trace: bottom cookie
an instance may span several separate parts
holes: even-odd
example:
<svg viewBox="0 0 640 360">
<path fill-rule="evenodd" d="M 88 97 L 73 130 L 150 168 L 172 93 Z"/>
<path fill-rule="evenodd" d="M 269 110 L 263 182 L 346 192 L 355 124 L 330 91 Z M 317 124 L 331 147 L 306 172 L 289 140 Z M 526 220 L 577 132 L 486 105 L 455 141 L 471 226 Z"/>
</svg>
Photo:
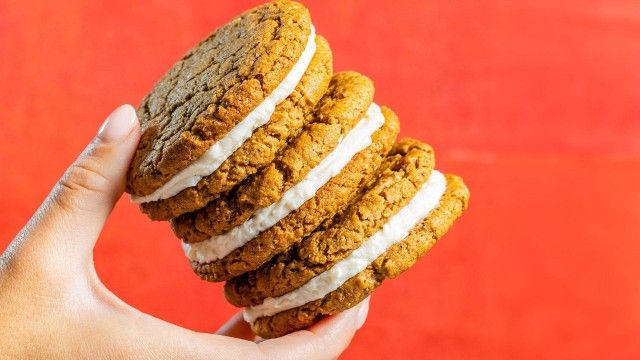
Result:
<svg viewBox="0 0 640 360">
<path fill-rule="evenodd" d="M 250 322 L 254 332 L 264 338 L 274 338 L 310 326 L 325 316 L 338 313 L 356 305 L 364 299 L 387 278 L 393 278 L 409 268 L 434 245 L 437 240 L 444 235 L 453 223 L 468 206 L 469 192 L 461 178 L 453 175 L 444 175 L 434 170 L 429 179 L 408 205 L 390 218 L 383 228 L 370 237 L 343 259 L 295 290 L 277 297 L 266 298 L 262 303 L 245 308 L 245 319 Z M 428 208 L 423 215 L 415 205 Z"/>
</svg>

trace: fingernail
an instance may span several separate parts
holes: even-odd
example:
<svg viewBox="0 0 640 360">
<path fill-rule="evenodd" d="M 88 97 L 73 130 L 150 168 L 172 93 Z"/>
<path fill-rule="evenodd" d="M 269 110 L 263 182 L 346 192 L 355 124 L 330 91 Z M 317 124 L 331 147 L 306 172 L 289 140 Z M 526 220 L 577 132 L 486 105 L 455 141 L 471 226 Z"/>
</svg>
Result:
<svg viewBox="0 0 640 360">
<path fill-rule="evenodd" d="M 98 137 L 103 141 L 107 142 L 118 141 L 124 139 L 130 133 L 137 122 L 135 110 L 131 105 L 128 104 L 120 106 L 111 113 L 102 125 L 98 133 Z"/>
<path fill-rule="evenodd" d="M 362 327 L 366 320 L 369 308 L 369 303 L 370 297 L 368 297 L 360 303 L 356 318 L 356 329 L 360 329 Z"/>
</svg>

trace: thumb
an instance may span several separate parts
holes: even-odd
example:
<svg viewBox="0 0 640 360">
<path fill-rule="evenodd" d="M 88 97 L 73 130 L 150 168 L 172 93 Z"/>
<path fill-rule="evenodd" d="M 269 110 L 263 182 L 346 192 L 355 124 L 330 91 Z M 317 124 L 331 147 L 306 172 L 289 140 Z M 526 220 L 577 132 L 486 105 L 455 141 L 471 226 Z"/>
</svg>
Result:
<svg viewBox="0 0 640 360">
<path fill-rule="evenodd" d="M 71 258 L 82 259 L 91 259 L 92 250 L 106 220 L 123 191 L 126 173 L 140 136 L 140 131 L 134 108 L 130 105 L 122 105 L 111 113 L 101 127 L 97 135 L 78 158 L 67 170 L 29 222 L 14 241 L 20 244 L 11 245 L 22 247 L 29 253 L 45 251 L 49 254 L 61 253 L 68 263 Z"/>
</svg>

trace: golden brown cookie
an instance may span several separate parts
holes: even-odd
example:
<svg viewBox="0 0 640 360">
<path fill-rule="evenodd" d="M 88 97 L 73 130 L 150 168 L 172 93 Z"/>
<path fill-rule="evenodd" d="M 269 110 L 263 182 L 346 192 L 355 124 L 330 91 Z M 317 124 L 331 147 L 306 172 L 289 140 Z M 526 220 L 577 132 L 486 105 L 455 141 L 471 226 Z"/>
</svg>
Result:
<svg viewBox="0 0 640 360">
<path fill-rule="evenodd" d="M 274 108 L 293 93 L 299 81 L 310 68 L 310 63 L 315 53 L 315 34 L 307 9 L 300 4 L 289 1 L 275 1 L 248 11 L 213 33 L 193 48 L 160 80 L 143 100 L 137 112 L 143 133 L 127 178 L 127 190 L 136 202 L 145 203 L 170 198 L 186 188 L 196 185 L 202 178 L 211 174 L 213 163 L 219 163 L 224 157 L 212 162 L 203 156 L 219 147 L 228 153 L 233 153 L 256 129 L 269 121 Z M 321 94 L 327 71 L 327 50 L 323 47 L 314 69 L 324 74 L 318 78 L 309 79 L 301 103 L 306 106 Z M 182 209 L 175 203 L 156 214 L 151 205 L 147 210 L 160 218 L 173 216 Z M 200 205 L 186 201 L 177 201 L 188 208 Z M 278 129 L 284 136 L 289 131 Z M 327 44 L 319 39 L 321 47 Z"/>
<path fill-rule="evenodd" d="M 384 125 L 373 134 L 373 143 L 353 157 L 342 171 L 320 188 L 314 196 L 274 225 L 259 234 L 245 245 L 234 250 L 226 256 L 220 259 L 205 263 L 192 260 L 192 266 L 197 274 L 202 278 L 209 281 L 224 281 L 248 271 L 254 270 L 274 256 L 286 250 L 347 205 L 356 194 L 363 184 L 367 182 L 391 147 L 399 130 L 396 116 L 389 109 L 383 108 L 386 119 Z"/>
<path fill-rule="evenodd" d="M 313 117 L 298 136 L 282 152 L 273 162 L 248 179 L 233 191 L 213 201 L 202 209 L 173 219 L 171 223 L 176 235 L 185 242 L 192 243 L 203 241 L 213 236 L 222 234 L 244 223 L 258 210 L 272 204 L 281 198 L 283 193 L 300 181 L 334 149 L 342 138 L 359 122 L 372 102 L 374 91 L 374 86 L 370 79 L 355 72 L 342 72 L 334 75 L 325 94 L 314 111 Z"/>
<path fill-rule="evenodd" d="M 225 284 L 225 293 L 228 301 L 235 306 L 250 306 L 260 304 L 265 298 L 279 296 L 294 290 L 347 256 L 364 241 L 381 229 L 388 219 L 406 205 L 428 178 L 435 165 L 435 160 L 432 148 L 428 145 L 414 140 L 403 140 L 395 146 L 384 160 L 373 181 L 345 212 L 337 216 L 332 222 L 318 228 L 311 234 L 286 252 L 279 255 L 256 270 L 241 275 L 232 279 Z"/>
<path fill-rule="evenodd" d="M 434 164 L 430 148 L 415 148 L 410 141 L 402 141 L 393 151 L 390 159 L 402 153 L 401 148 L 410 149 L 404 161 L 398 159 L 386 161 L 379 175 L 369 188 L 329 225 L 322 227 L 285 253 L 274 258 L 257 270 L 230 280 L 225 287 L 225 293 L 229 301 L 237 306 L 263 307 L 263 312 L 258 311 L 249 316 L 254 332 L 263 337 L 276 337 L 311 325 L 323 316 L 337 313 L 355 305 L 361 301 L 386 278 L 392 278 L 413 265 L 448 229 L 466 208 L 469 197 L 469 193 L 461 178 L 429 171 Z M 414 213 L 417 199 L 423 199 L 420 194 L 425 194 L 425 173 L 428 178 L 429 187 L 436 183 L 434 177 L 440 176 L 442 194 L 434 200 L 432 211 L 409 230 L 407 235 L 393 243 L 362 270 L 340 283 L 335 284 L 336 288 L 320 298 L 292 306 L 282 306 L 288 301 L 305 301 L 297 299 L 301 287 L 306 289 L 301 292 L 318 291 L 323 281 L 336 282 L 340 276 L 330 274 L 331 271 L 344 272 L 364 248 L 375 249 L 373 238 L 381 239 L 381 234 L 395 234 L 388 226 L 401 226 L 408 210 Z M 264 313 L 265 302 L 268 309 L 275 304 L 279 306 Z"/>
<path fill-rule="evenodd" d="M 272 316 L 260 317 L 251 324 L 253 331 L 258 335 L 264 338 L 278 337 L 297 330 L 305 328 L 316 322 L 324 316 L 338 313 L 356 305 L 364 299 L 387 278 L 394 278 L 409 268 L 434 245 L 437 240 L 444 235 L 453 223 L 467 207 L 469 193 L 461 178 L 451 175 L 447 175 L 447 190 L 437 210 L 412 231 L 407 238 L 401 242 L 393 245 L 389 250 L 379 257 L 364 270 L 348 280 L 336 290 L 328 294 L 321 299 L 307 303 L 301 306 L 278 313 Z"/>
<path fill-rule="evenodd" d="M 285 147 L 290 139 L 297 136 L 307 120 L 311 119 L 310 112 L 325 93 L 333 72 L 331 51 L 327 42 L 323 37 L 317 35 L 316 40 L 317 49 L 308 68 L 292 94 L 284 101 L 277 106 L 268 123 L 255 130 L 250 138 L 246 141 L 210 175 L 203 177 L 195 186 L 187 188 L 167 199 L 149 202 L 141 204 L 141 208 L 152 220 L 166 220 L 202 208 L 221 194 L 229 190 L 242 181 L 273 161 L 279 151 Z"/>
</svg>

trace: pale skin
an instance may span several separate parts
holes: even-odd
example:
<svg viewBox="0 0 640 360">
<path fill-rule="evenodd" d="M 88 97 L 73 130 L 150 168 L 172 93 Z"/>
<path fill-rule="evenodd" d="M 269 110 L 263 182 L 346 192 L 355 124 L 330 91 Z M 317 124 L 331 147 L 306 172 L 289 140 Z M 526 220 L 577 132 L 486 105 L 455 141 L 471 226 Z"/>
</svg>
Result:
<svg viewBox="0 0 640 360">
<path fill-rule="evenodd" d="M 355 333 L 363 325 L 368 309 L 368 299 L 354 308 L 325 319 L 307 330 L 299 331 L 280 338 L 257 342 L 248 325 L 238 313 L 215 334 L 195 332 L 150 316 L 126 304 L 104 286 L 96 273 L 93 261 L 93 248 L 108 216 L 123 192 L 126 171 L 140 137 L 140 130 L 133 107 L 123 104 L 106 119 L 98 134 L 56 184 L 46 199 L 0 257 L 0 357 L 39 359 L 63 358 L 122 359 L 170 358 L 209 359 L 332 359 L 338 357 L 347 347 Z"/>
</svg>

